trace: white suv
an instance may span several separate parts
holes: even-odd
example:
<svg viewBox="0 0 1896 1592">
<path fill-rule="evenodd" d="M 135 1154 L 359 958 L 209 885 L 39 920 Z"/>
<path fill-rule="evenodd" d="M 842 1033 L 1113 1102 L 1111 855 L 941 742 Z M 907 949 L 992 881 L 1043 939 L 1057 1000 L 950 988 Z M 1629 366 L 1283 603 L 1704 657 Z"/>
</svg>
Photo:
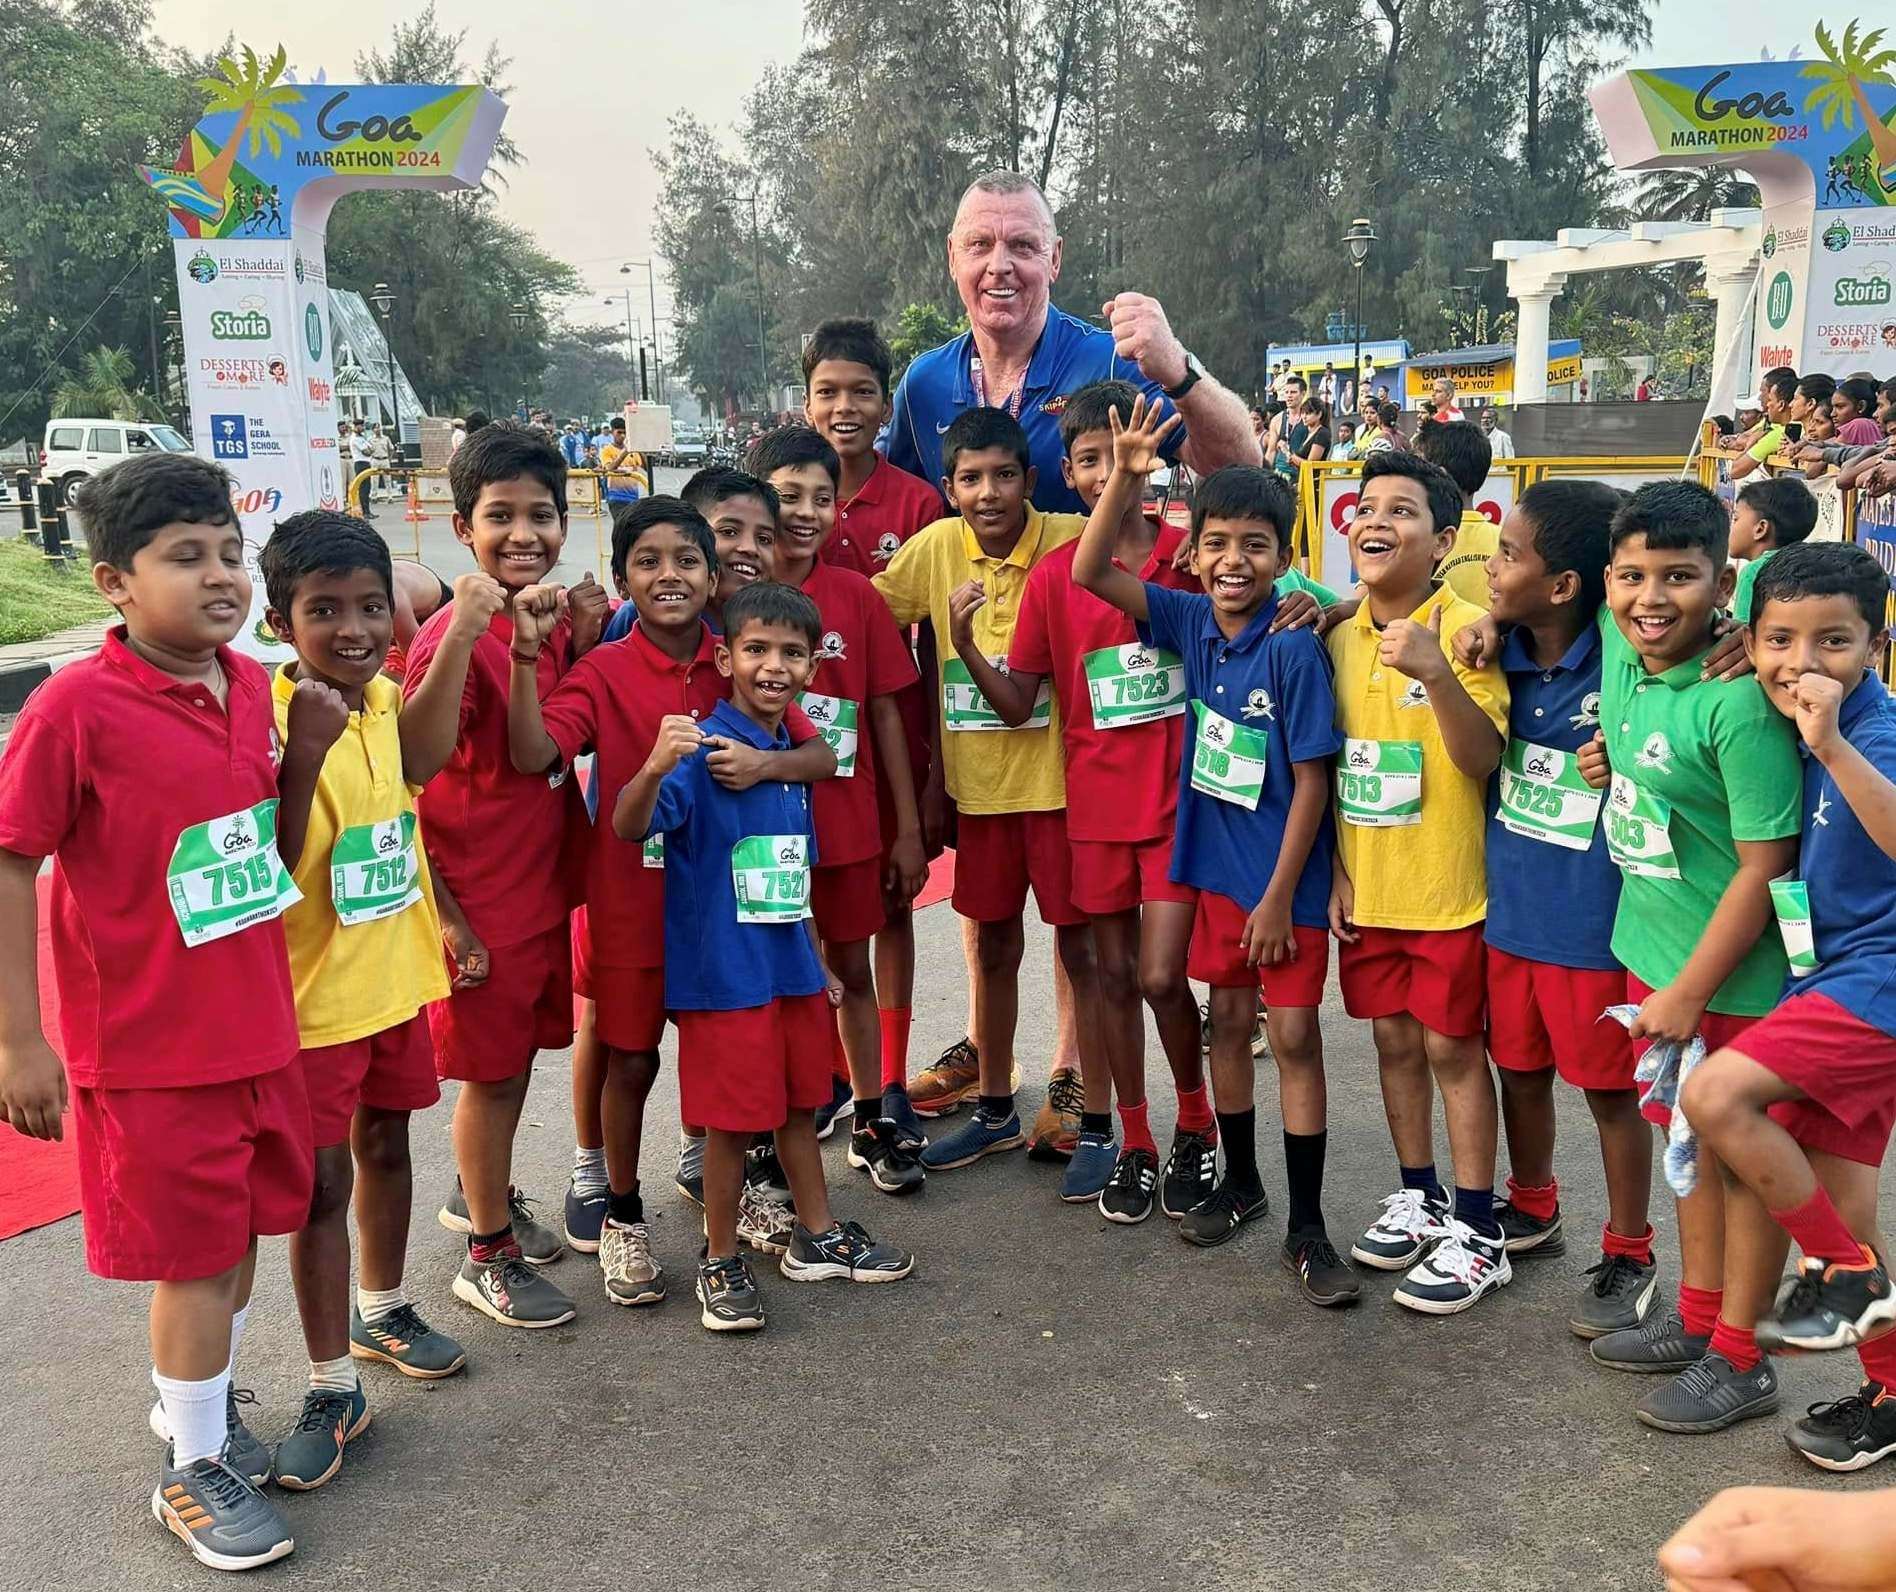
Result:
<svg viewBox="0 0 1896 1592">
<path fill-rule="evenodd" d="M 57 482 L 61 502 L 70 505 L 74 489 L 85 479 L 104 470 L 133 453 L 148 451 L 190 452 L 192 444 L 169 424 L 86 418 L 62 418 L 48 421 L 40 457 L 41 478 Z"/>
</svg>

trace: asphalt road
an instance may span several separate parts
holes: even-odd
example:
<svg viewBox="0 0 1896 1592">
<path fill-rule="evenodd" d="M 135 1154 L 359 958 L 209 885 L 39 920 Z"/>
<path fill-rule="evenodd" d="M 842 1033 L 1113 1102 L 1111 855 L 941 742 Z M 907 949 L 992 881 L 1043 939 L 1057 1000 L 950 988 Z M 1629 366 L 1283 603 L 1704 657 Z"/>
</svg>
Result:
<svg viewBox="0 0 1896 1592">
<path fill-rule="evenodd" d="M 654 1309 L 612 1308 L 587 1257 L 568 1255 L 552 1272 L 582 1306 L 570 1328 L 531 1334 L 493 1326 L 448 1295 L 460 1245 L 433 1218 L 451 1173 L 447 1103 L 417 1119 L 410 1290 L 471 1352 L 466 1374 L 436 1385 L 365 1367 L 374 1422 L 328 1488 L 282 1498 L 299 1549 L 258 1579 L 286 1587 L 422 1589 L 914 1587 L 979 1583 L 985 1588 L 1611 1588 L 1653 1586 L 1652 1551 L 1677 1522 L 1722 1484 L 1872 1485 L 1824 1479 L 1788 1451 L 1775 1418 L 1707 1439 L 1648 1432 L 1629 1413 L 1645 1382 L 1594 1368 L 1564 1322 L 1604 1209 L 1597 1154 L 1582 1103 L 1563 1093 L 1560 1167 L 1573 1242 L 1566 1258 L 1522 1263 L 1513 1284 L 1460 1318 L 1423 1319 L 1390 1303 L 1393 1280 L 1371 1277 L 1358 1309 L 1326 1314 L 1302 1302 L 1278 1263 L 1279 1213 L 1217 1251 L 1191 1250 L 1161 1216 L 1129 1230 L 1055 1198 L 1057 1171 L 1014 1155 L 936 1176 L 906 1203 L 877 1194 L 845 1165 L 840 1133 L 825 1152 L 840 1211 L 918 1252 L 914 1278 L 878 1289 L 799 1286 L 762 1272 L 770 1327 L 747 1340 L 704 1333 L 689 1295 L 697 1217 L 671 1187 L 677 1095 L 668 1069 L 648 1110 L 647 1201 L 672 1297 Z M 76 1219 L 9 1241 L 1 1254 L 0 1403 L 9 1413 L 0 1506 L 0 1585 L 45 1592 L 203 1585 L 209 1580 L 148 1515 L 157 1448 L 148 1433 L 144 1291 L 88 1277 Z M 1394 1178 L 1367 1030 L 1327 1010 L 1331 1086 L 1330 1223 L 1344 1245 Z M 280 1240 L 267 1243 L 238 1381 L 258 1391 L 257 1430 L 273 1440 L 293 1422 L 306 1371 Z M 547 1054 L 537 1072 L 516 1161 L 521 1183 L 555 1213 L 569 1167 L 568 1056 Z M 957 924 L 943 905 L 921 914 L 917 1064 L 961 1032 Z M 1035 1103 L 1049 1043 L 1049 935 L 1034 931 L 1023 1007 L 1023 1103 Z M 1785 1412 L 1855 1385 L 1853 1357 L 1785 1364 Z M 1262 1164 L 1281 1210 L 1275 1091 L 1267 1068 L 1260 1078 Z M 1153 1043 L 1154 1129 L 1167 1142 L 1173 1105 Z M 1677 1279 L 1669 1213 L 1657 1215 L 1668 1284 Z"/>
</svg>

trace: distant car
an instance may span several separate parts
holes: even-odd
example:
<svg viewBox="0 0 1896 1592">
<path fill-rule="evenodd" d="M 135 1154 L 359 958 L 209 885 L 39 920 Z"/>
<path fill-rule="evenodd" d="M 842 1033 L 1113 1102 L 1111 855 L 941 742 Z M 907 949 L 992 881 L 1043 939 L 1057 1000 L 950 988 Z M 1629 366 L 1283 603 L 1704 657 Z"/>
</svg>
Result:
<svg viewBox="0 0 1896 1592">
<path fill-rule="evenodd" d="M 61 418 L 48 421 L 40 457 L 40 477 L 57 483 L 61 503 L 70 505 L 73 492 L 80 483 L 134 453 L 149 451 L 191 452 L 191 442 L 167 424 L 92 418 Z"/>
<path fill-rule="evenodd" d="M 705 463 L 708 455 L 708 444 L 702 431 L 694 427 L 683 426 L 674 428 L 670 458 L 672 463 L 678 467 L 695 467 Z"/>
</svg>

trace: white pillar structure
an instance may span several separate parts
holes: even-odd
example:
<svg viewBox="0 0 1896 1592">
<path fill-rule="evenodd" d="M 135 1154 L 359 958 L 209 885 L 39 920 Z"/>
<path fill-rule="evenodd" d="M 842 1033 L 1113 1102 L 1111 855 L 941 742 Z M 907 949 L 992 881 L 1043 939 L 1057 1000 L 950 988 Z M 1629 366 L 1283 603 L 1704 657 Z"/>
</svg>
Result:
<svg viewBox="0 0 1896 1592">
<path fill-rule="evenodd" d="M 1732 255 L 1709 257 L 1705 263 L 1705 286 L 1714 299 L 1716 315 L 1713 345 L 1714 369 L 1712 381 L 1716 385 L 1722 364 L 1729 359 L 1748 360 L 1750 349 L 1738 349 L 1736 341 L 1747 303 L 1756 283 L 1760 263 L 1758 251 L 1752 250 Z"/>
<path fill-rule="evenodd" d="M 1516 403 L 1543 403 L 1547 400 L 1551 304 L 1566 286 L 1566 276 L 1559 274 L 1550 274 L 1543 277 L 1533 290 L 1523 289 L 1514 295 L 1518 306 L 1516 335 L 1514 396 Z"/>
</svg>

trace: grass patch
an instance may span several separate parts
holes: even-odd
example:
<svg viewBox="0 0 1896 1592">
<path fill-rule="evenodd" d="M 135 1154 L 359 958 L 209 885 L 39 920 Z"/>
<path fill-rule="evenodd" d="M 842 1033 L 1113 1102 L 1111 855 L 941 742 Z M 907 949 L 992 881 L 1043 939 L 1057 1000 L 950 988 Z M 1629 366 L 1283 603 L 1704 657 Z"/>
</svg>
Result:
<svg viewBox="0 0 1896 1592">
<path fill-rule="evenodd" d="M 111 607 L 98 593 L 81 558 L 63 572 L 47 562 L 37 548 L 15 538 L 0 538 L 0 645 L 32 641 L 61 630 L 110 616 Z"/>
</svg>

